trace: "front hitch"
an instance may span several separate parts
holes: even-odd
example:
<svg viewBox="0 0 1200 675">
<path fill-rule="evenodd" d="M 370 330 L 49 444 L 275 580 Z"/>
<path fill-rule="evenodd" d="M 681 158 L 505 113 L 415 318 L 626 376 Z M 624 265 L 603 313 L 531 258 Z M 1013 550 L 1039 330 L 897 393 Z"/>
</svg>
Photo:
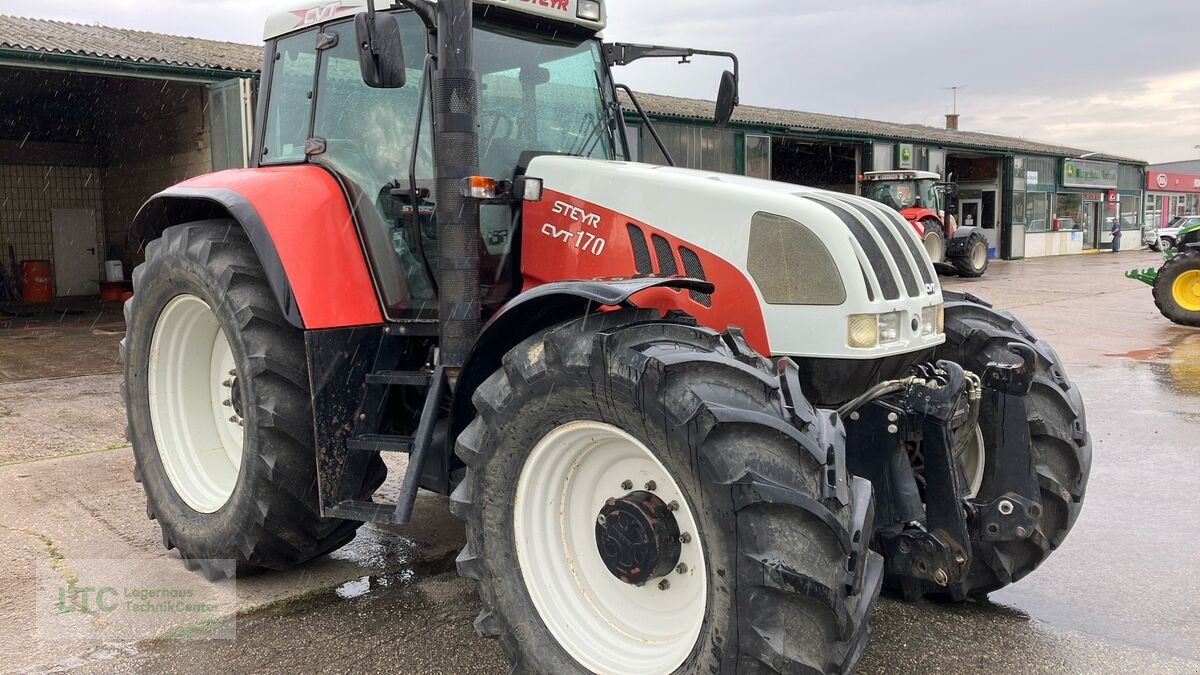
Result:
<svg viewBox="0 0 1200 675">
<path fill-rule="evenodd" d="M 1012 344 L 1009 349 L 1021 362 L 1010 364 L 991 363 L 980 378 L 947 361 L 918 366 L 901 390 L 863 404 L 846 417 L 851 472 L 871 480 L 876 490 L 878 536 L 877 545 L 885 556 L 889 575 L 900 580 L 900 590 L 906 599 L 917 600 L 931 584 L 958 601 L 965 598 L 973 553 L 971 541 L 991 542 L 1019 540 L 1035 536 L 1042 507 L 1034 469 L 1024 449 L 1029 443 L 1025 398 L 1032 386 L 1037 356 L 1027 345 Z M 981 408 L 989 406 L 997 412 L 989 418 L 1003 421 L 997 428 L 983 430 L 989 459 L 986 477 L 1002 496 L 985 504 L 970 499 L 958 456 L 965 438 L 974 432 Z"/>
</svg>

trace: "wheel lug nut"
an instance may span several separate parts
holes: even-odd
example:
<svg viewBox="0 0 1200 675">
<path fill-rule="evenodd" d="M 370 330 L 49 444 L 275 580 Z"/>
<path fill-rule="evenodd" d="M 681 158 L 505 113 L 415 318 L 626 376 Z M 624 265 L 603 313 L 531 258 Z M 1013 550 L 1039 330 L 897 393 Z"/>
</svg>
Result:
<svg viewBox="0 0 1200 675">
<path fill-rule="evenodd" d="M 677 573 L 682 574 L 687 574 L 689 568 L 686 563 L 680 562 L 676 569 Z"/>
<path fill-rule="evenodd" d="M 237 372 L 236 369 L 231 369 L 228 373 L 228 375 L 232 378 L 237 376 Z"/>
<path fill-rule="evenodd" d="M 597 521 L 596 521 L 598 525 L 603 526 L 606 524 L 606 517 L 602 514 L 597 517 Z"/>
<path fill-rule="evenodd" d="M 655 481 L 651 480 L 645 484 L 645 489 L 652 492 L 657 489 L 657 485 Z"/>
<path fill-rule="evenodd" d="M 663 579 L 658 583 L 658 588 L 663 591 L 667 591 L 670 587 L 670 583 L 668 579 Z"/>
<path fill-rule="evenodd" d="M 626 490 L 632 490 L 633 484 L 631 480 L 626 480 L 621 483 L 621 489 Z"/>
<path fill-rule="evenodd" d="M 222 386 L 226 388 L 232 388 L 233 384 L 233 380 L 231 379 L 227 379 L 222 382 Z"/>
<path fill-rule="evenodd" d="M 685 532 L 680 535 L 680 542 L 684 544 L 689 544 L 692 540 L 692 536 L 689 532 Z"/>
<path fill-rule="evenodd" d="M 222 401 L 222 405 L 225 407 L 232 407 L 232 402 L 230 399 L 226 399 Z"/>
<path fill-rule="evenodd" d="M 673 512 L 678 511 L 680 507 L 678 501 L 672 500 L 667 506 L 668 510 Z"/>
</svg>

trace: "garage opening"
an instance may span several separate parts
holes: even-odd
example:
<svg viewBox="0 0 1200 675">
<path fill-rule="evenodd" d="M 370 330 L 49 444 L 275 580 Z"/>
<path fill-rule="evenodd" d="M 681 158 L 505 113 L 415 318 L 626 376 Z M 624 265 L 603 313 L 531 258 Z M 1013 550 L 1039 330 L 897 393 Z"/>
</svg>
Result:
<svg viewBox="0 0 1200 675">
<path fill-rule="evenodd" d="M 49 266 L 37 283 L 50 285 L 44 292 L 54 298 L 98 296 L 110 279 L 126 279 L 141 255 L 127 228 L 142 203 L 157 191 L 187 178 L 231 165 L 243 165 L 247 153 L 240 129 L 243 86 L 231 97 L 228 89 L 204 84 L 95 75 L 60 71 L 5 67 L 0 71 L 0 195 L 0 258 L 6 287 L 0 301 L 15 300 L 21 272 L 35 262 Z M 213 119 L 221 128 L 213 134 Z M 237 118 L 230 118 L 230 101 Z"/>
<path fill-rule="evenodd" d="M 856 191 L 858 162 L 857 158 L 858 146 L 850 144 L 802 141 L 798 139 L 775 137 L 772 142 L 772 178 L 776 180 L 852 194 Z"/>
</svg>

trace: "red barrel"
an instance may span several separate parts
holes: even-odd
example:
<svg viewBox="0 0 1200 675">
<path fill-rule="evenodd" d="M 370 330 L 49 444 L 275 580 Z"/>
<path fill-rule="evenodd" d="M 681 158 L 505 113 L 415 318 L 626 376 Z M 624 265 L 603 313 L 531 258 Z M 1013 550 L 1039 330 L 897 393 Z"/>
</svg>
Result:
<svg viewBox="0 0 1200 675">
<path fill-rule="evenodd" d="M 22 261 L 20 271 L 23 294 L 24 302 L 37 303 L 51 302 L 53 298 L 52 283 L 52 270 L 50 261 Z"/>
</svg>

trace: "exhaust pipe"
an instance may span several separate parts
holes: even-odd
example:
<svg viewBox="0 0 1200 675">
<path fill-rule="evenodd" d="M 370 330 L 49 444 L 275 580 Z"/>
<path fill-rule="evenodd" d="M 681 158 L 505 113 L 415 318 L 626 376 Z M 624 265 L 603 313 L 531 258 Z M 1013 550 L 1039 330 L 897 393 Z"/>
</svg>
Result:
<svg viewBox="0 0 1200 675">
<path fill-rule="evenodd" d="M 441 362 L 453 376 L 464 365 L 481 327 L 480 282 L 480 203 L 462 194 L 463 179 L 479 173 L 479 85 L 473 65 L 473 0 L 440 0 L 436 5 L 438 65 L 432 88 L 436 178 L 435 210 L 438 232 L 440 343 Z"/>
</svg>

